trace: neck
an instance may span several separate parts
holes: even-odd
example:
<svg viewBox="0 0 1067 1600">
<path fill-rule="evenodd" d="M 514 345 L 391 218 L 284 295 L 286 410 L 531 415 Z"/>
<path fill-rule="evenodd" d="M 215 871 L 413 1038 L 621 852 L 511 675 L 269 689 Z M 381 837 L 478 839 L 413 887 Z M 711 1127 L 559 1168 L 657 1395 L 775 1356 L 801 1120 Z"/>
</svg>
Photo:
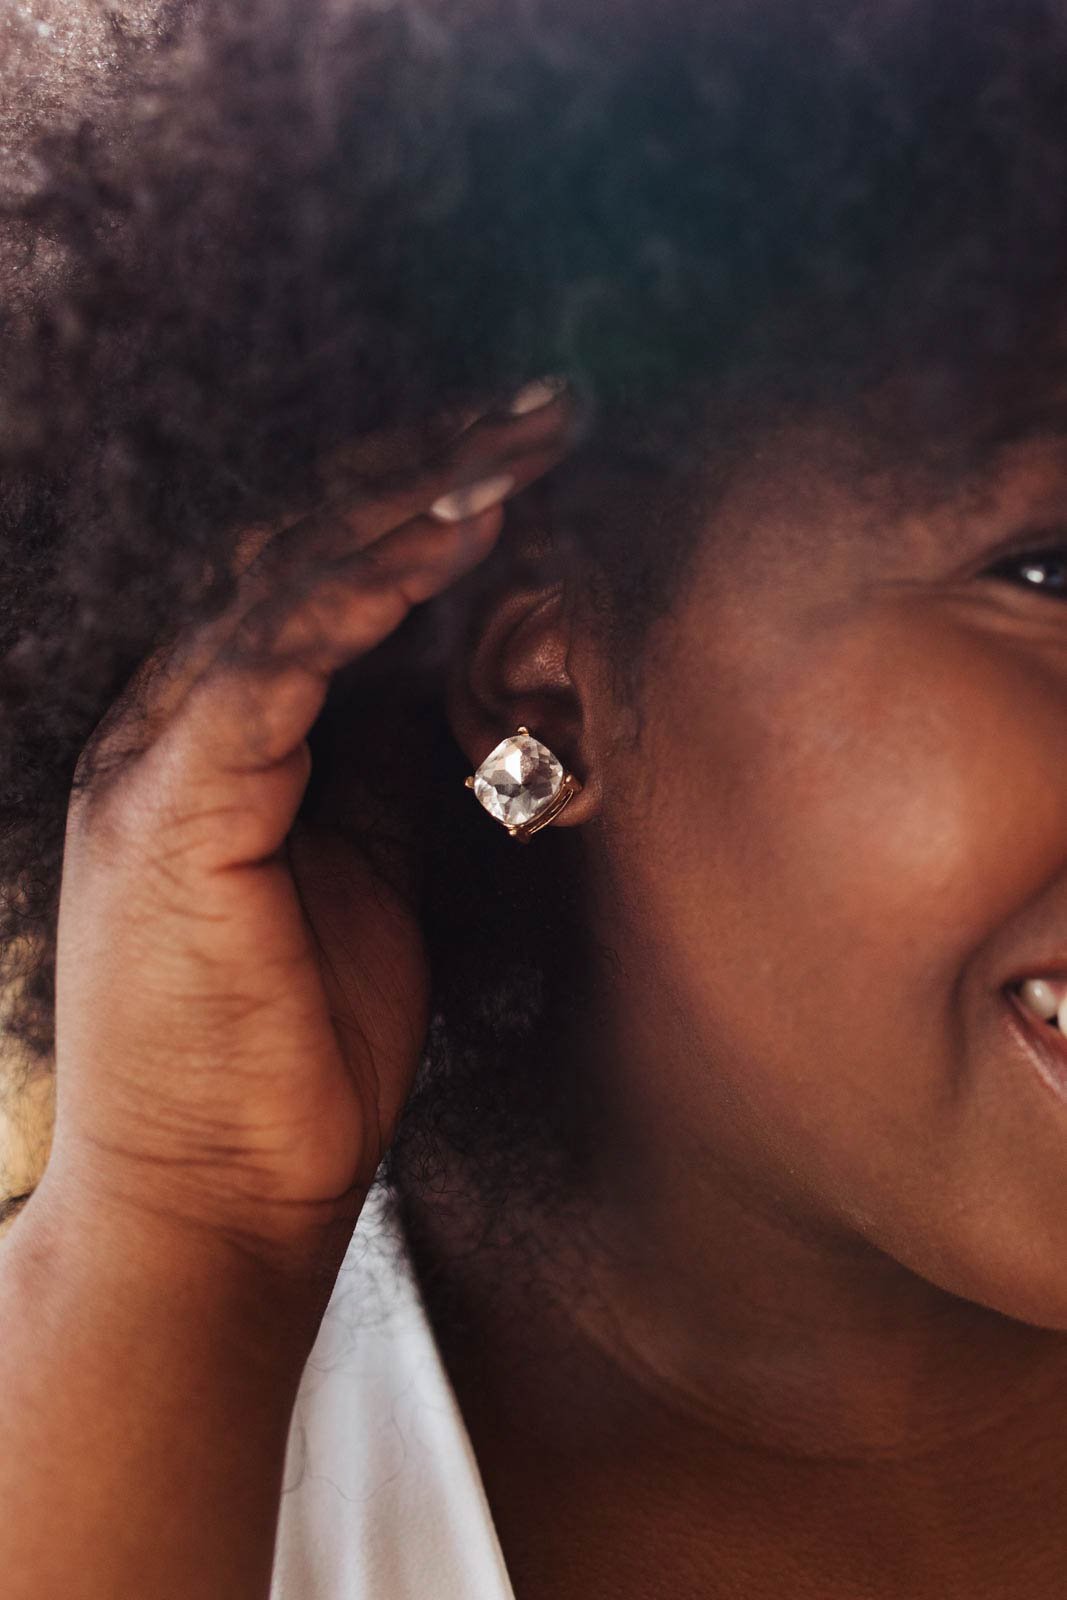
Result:
<svg viewBox="0 0 1067 1600">
<path fill-rule="evenodd" d="M 739 1175 L 702 1145 L 699 1125 L 627 1097 L 625 1083 L 657 1081 L 647 1068 L 628 1077 L 613 1068 L 584 1191 L 552 1214 L 501 1207 L 490 1215 L 459 1163 L 428 1203 L 410 1199 L 407 1216 L 422 1249 L 421 1269 L 435 1272 L 443 1305 L 462 1305 L 462 1316 L 520 1326 L 533 1354 L 582 1348 L 610 1365 L 619 1384 L 674 1415 L 679 1427 L 710 1433 L 724 1443 L 809 1460 L 903 1461 L 936 1455 L 971 1465 L 980 1438 L 1015 1439 L 1024 1451 L 1066 1434 L 1067 1335 L 1024 1323 L 939 1289 L 860 1237 Z"/>
<path fill-rule="evenodd" d="M 729 1160 L 717 1125 L 715 1152 L 708 1147 L 707 1119 L 685 1114 L 685 1099 L 653 1091 L 671 1076 L 662 1056 L 665 1033 L 650 1019 L 660 1057 L 602 1060 L 589 1048 L 574 1061 L 602 1082 L 582 1189 L 557 1210 L 484 1205 L 462 1161 L 406 1212 L 430 1312 L 508 1551 L 518 1572 L 531 1537 L 538 1572 L 559 1544 L 551 1581 L 528 1592 L 567 1593 L 557 1579 L 596 1526 L 595 1571 L 613 1571 L 614 1593 L 648 1593 L 652 1579 L 627 1567 L 638 1535 L 661 1562 L 685 1572 L 705 1558 L 711 1586 L 730 1577 L 751 1594 L 942 1595 L 947 1572 L 970 1594 L 1059 1594 L 1064 1551 L 1057 1485 L 1067 1476 L 1067 1339 L 945 1292 L 825 1215 Z M 776 1538 L 767 1541 L 767 1506 L 774 1506 Z"/>
<path fill-rule="evenodd" d="M 735 1444 L 812 1459 L 903 1460 L 942 1452 L 966 1460 L 980 1436 L 1041 1431 L 1051 1415 L 1062 1425 L 1067 1336 L 1027 1325 L 940 1290 L 863 1241 L 777 1214 L 764 1196 L 747 1195 L 687 1146 L 679 1129 L 659 1160 L 646 1125 L 641 1169 L 605 1148 L 588 1228 L 598 1247 L 571 1266 L 572 1290 L 563 1297 L 581 1330 L 624 1369 L 678 1412 Z"/>
<path fill-rule="evenodd" d="M 979 1435 L 1032 1434 L 1064 1422 L 1067 1335 L 1023 1322 L 948 1292 L 892 1258 L 796 1183 L 779 1152 L 753 1150 L 751 1109 L 733 1127 L 732 1106 L 721 1101 L 708 1116 L 707 1070 L 668 1060 L 672 1032 L 647 1004 L 620 1032 L 598 1026 L 596 1038 L 613 1041 L 609 1060 L 589 1039 L 581 1057 L 591 1075 L 598 1118 L 582 1203 L 583 1237 L 568 1253 L 565 1239 L 554 1240 L 545 1256 L 563 1267 L 564 1299 L 580 1329 L 622 1367 L 684 1416 L 747 1448 L 842 1460 L 905 1459 L 943 1452 L 969 1462 Z M 688 1087 L 698 1099 L 696 1116 L 689 1108 Z"/>
</svg>

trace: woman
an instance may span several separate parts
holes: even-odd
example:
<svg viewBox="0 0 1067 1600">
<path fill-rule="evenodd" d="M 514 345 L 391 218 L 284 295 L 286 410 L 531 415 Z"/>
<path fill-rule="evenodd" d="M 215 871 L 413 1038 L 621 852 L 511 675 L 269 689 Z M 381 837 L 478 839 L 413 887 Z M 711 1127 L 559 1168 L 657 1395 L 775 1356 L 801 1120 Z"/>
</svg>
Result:
<svg viewBox="0 0 1067 1600">
<path fill-rule="evenodd" d="M 432 1596 L 1058 1596 L 1067 1573 L 1067 1107 L 1067 781 L 1057 742 L 1067 683 L 1063 315 L 1066 20 L 1052 3 L 755 5 L 483 4 L 339 8 L 261 3 L 235 19 L 208 3 L 124 136 L 58 150 L 26 227 L 66 243 L 66 282 L 14 328 L 4 439 L 6 923 L 20 1037 L 58 1067 L 53 1155 L 0 1257 L 7 1595 Z M 407 1268 L 402 1331 L 376 1321 L 359 1266 L 378 1211 Z M 376 1426 L 399 1436 L 389 1473 L 335 1481 L 329 1463 L 388 1459 Z M 496 748 L 519 730 L 535 779 Z"/>
</svg>

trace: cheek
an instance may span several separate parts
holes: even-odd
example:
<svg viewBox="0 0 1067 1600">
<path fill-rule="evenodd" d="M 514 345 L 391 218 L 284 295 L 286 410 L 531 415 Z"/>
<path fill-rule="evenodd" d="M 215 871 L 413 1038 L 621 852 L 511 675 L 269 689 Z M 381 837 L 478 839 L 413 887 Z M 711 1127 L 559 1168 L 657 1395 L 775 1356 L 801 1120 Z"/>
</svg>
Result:
<svg viewBox="0 0 1067 1600">
<path fill-rule="evenodd" d="M 856 627 L 764 651 L 719 633 L 714 660 L 673 661 L 656 695 L 669 714 L 648 715 L 640 765 L 653 774 L 635 806 L 620 801 L 608 824 L 624 840 L 625 881 L 615 889 L 649 983 L 634 997 L 662 1038 L 681 1038 L 671 1088 L 721 1156 L 750 1172 L 757 1150 L 779 1186 L 783 1172 L 821 1216 L 856 1226 L 904 1260 L 923 1260 L 938 1183 L 944 1212 L 987 1191 L 990 1163 L 1002 1165 L 1008 1145 L 1032 1146 L 1041 1129 L 1015 1122 L 988 1024 L 989 994 L 1011 974 L 988 961 L 989 946 L 1018 959 L 1002 935 L 1064 873 L 1063 936 L 1067 941 L 1067 767 L 1056 755 L 1067 692 L 1031 654 L 989 630 L 919 610 L 875 617 Z M 1063 1213 L 1063 1162 L 1050 1145 L 1048 1210 Z M 945 1251 L 971 1261 L 959 1284 L 977 1283 L 973 1261 L 986 1244 L 960 1239 Z M 1019 1192 L 1016 1221 L 1033 1212 L 1035 1194 Z M 1017 1246 L 1007 1205 L 1004 1260 Z M 991 1083 L 998 1115 L 985 1115 Z"/>
<path fill-rule="evenodd" d="M 679 664 L 661 690 L 672 714 L 650 723 L 653 779 L 641 814 L 663 845 L 655 859 L 680 902 L 716 908 L 719 918 L 701 917 L 703 937 L 729 963 L 741 929 L 759 971 L 821 988 L 852 973 L 872 1004 L 894 971 L 927 988 L 953 980 L 965 960 L 1063 870 L 1067 857 L 1067 767 L 1058 754 L 1067 687 L 1009 639 L 919 610 L 872 619 L 863 626 L 771 657 L 724 652 L 722 661 Z M 720 943 L 713 932 L 718 919 L 728 937 Z"/>
<path fill-rule="evenodd" d="M 763 742 L 747 803 L 759 809 L 772 846 L 765 859 L 784 895 L 824 928 L 841 963 L 877 953 L 886 973 L 912 970 L 916 984 L 939 987 L 958 973 L 962 964 L 1062 871 L 1067 847 L 1067 771 L 1057 755 L 1065 686 L 1054 695 L 1036 664 L 1005 641 L 959 625 L 930 629 L 916 620 L 892 619 L 817 661 L 815 671 L 790 694 L 785 685 L 765 715 L 783 731 Z"/>
</svg>

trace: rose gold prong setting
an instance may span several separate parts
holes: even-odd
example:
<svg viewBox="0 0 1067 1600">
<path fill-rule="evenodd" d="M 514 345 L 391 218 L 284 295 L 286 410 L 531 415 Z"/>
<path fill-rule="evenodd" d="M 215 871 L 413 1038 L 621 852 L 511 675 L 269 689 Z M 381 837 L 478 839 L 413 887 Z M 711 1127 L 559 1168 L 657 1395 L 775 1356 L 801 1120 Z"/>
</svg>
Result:
<svg viewBox="0 0 1067 1600">
<path fill-rule="evenodd" d="M 509 833 L 523 843 L 528 842 L 535 834 L 555 820 L 575 795 L 581 791 L 583 785 L 569 772 L 564 775 L 562 783 L 554 798 L 546 808 L 524 825 L 509 828 Z"/>
<path fill-rule="evenodd" d="M 468 789 L 473 790 L 475 783 L 475 776 L 472 774 L 465 779 L 465 787 Z"/>
</svg>

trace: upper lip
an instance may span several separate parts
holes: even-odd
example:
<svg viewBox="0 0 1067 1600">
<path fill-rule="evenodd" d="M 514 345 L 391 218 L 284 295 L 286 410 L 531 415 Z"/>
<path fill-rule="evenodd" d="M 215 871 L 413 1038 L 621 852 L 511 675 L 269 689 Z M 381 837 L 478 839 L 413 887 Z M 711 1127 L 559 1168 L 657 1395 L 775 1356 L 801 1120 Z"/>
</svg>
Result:
<svg viewBox="0 0 1067 1600">
<path fill-rule="evenodd" d="M 1027 981 L 1038 978 L 1067 983 L 1067 961 L 1062 957 L 1056 957 L 1043 964 L 1033 963 L 1008 981 L 1007 987 L 1013 990 L 1020 988 Z"/>
</svg>

